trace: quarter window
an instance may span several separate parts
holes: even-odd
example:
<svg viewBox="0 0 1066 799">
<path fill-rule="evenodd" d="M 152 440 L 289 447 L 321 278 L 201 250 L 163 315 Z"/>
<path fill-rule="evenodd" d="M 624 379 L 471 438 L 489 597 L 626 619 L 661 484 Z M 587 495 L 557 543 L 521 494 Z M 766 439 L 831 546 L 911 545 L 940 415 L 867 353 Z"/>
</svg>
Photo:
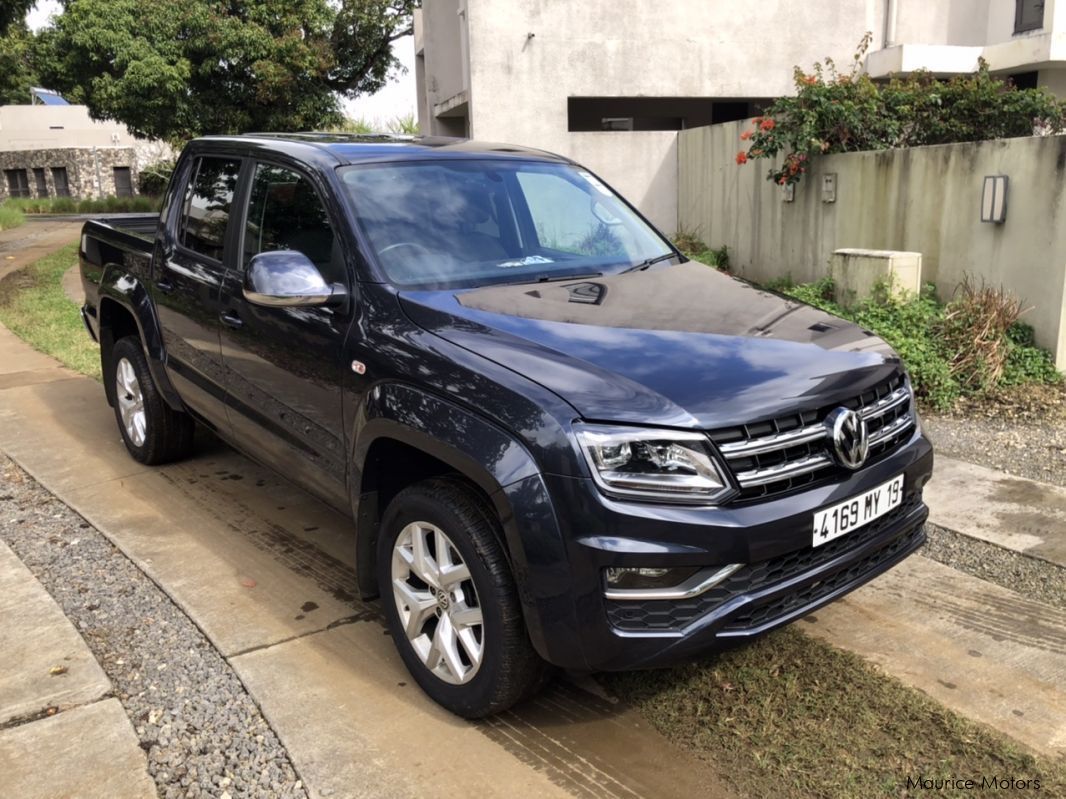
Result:
<svg viewBox="0 0 1066 799">
<path fill-rule="evenodd" d="M 201 157 L 194 166 L 194 172 L 187 191 L 181 226 L 183 245 L 207 257 L 221 261 L 223 257 L 224 241 L 234 194 L 240 170 L 241 160 L 212 157 Z"/>
<path fill-rule="evenodd" d="M 344 269 L 324 205 L 308 179 L 295 171 L 263 163 L 257 165 L 252 185 L 244 237 L 244 265 L 257 253 L 281 250 L 294 250 L 303 253 L 315 264 L 328 282 L 344 282 Z"/>
</svg>

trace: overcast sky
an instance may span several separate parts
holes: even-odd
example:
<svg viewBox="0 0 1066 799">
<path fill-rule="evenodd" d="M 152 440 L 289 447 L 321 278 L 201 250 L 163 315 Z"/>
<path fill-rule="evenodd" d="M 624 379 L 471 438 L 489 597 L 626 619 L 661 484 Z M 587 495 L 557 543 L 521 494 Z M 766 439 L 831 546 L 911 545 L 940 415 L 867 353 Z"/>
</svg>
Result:
<svg viewBox="0 0 1066 799">
<path fill-rule="evenodd" d="M 349 116 L 361 118 L 377 123 L 385 123 L 395 118 L 415 113 L 416 103 L 414 63 L 413 37 L 406 37 L 394 43 L 394 51 L 400 61 L 408 69 L 405 74 L 399 75 L 377 94 L 343 102 L 345 111 Z M 59 10 L 59 0 L 39 0 L 37 6 L 27 15 L 27 21 L 30 28 L 36 30 L 46 25 L 50 16 Z"/>
</svg>

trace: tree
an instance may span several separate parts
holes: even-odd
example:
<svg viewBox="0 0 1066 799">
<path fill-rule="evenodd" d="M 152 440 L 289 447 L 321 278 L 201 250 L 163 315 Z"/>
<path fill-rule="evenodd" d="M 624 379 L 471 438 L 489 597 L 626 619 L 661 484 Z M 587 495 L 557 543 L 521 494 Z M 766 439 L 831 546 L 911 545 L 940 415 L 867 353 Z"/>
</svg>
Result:
<svg viewBox="0 0 1066 799">
<path fill-rule="evenodd" d="M 27 14 L 36 4 L 36 0 L 0 0 L 0 35 L 4 34 L 13 23 L 24 21 Z"/>
<path fill-rule="evenodd" d="M 11 104 L 30 104 L 30 88 L 38 85 L 37 76 L 33 67 L 32 49 L 33 36 L 28 30 L 24 22 L 19 22 L 9 27 L 6 35 L 0 36 L 0 105 Z"/>
<path fill-rule="evenodd" d="M 379 90 L 399 64 L 391 52 L 392 41 L 410 33 L 414 0 L 152 0 L 70 0 L 53 25 L 38 35 L 38 62 L 43 83 L 88 106 L 92 117 L 119 120 L 138 135 L 175 141 L 202 134 L 319 128 L 340 122 L 339 99 Z"/>
</svg>

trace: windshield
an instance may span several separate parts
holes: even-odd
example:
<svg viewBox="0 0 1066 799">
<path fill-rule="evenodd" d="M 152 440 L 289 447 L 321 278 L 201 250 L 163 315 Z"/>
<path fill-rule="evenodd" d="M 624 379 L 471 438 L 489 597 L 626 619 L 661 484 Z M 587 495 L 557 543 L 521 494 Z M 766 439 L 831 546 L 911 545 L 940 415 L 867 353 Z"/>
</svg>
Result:
<svg viewBox="0 0 1066 799">
<path fill-rule="evenodd" d="M 672 254 L 666 241 L 591 173 L 565 164 L 553 163 L 464 160 L 407 162 L 348 167 L 341 170 L 341 177 L 359 223 L 391 282 L 407 287 L 465 287 L 505 282 L 522 282 L 615 272 Z"/>
</svg>

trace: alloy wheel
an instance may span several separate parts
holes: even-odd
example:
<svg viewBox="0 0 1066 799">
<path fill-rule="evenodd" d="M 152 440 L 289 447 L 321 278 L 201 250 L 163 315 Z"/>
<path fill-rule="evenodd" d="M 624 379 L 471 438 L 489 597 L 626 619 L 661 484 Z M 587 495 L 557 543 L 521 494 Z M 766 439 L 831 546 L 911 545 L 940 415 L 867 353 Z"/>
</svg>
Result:
<svg viewBox="0 0 1066 799">
<path fill-rule="evenodd" d="M 141 447 L 146 441 L 147 418 L 145 413 L 143 392 L 132 363 L 124 357 L 119 360 L 116 370 L 116 395 L 121 419 L 127 437 L 135 447 Z"/>
<path fill-rule="evenodd" d="M 405 634 L 413 649 L 428 670 L 443 681 L 453 684 L 465 684 L 475 677 L 482 662 L 485 642 L 482 611 L 469 569 L 450 538 L 438 527 L 427 522 L 412 522 L 402 529 L 394 544 L 391 568 L 393 596 Z"/>
</svg>

